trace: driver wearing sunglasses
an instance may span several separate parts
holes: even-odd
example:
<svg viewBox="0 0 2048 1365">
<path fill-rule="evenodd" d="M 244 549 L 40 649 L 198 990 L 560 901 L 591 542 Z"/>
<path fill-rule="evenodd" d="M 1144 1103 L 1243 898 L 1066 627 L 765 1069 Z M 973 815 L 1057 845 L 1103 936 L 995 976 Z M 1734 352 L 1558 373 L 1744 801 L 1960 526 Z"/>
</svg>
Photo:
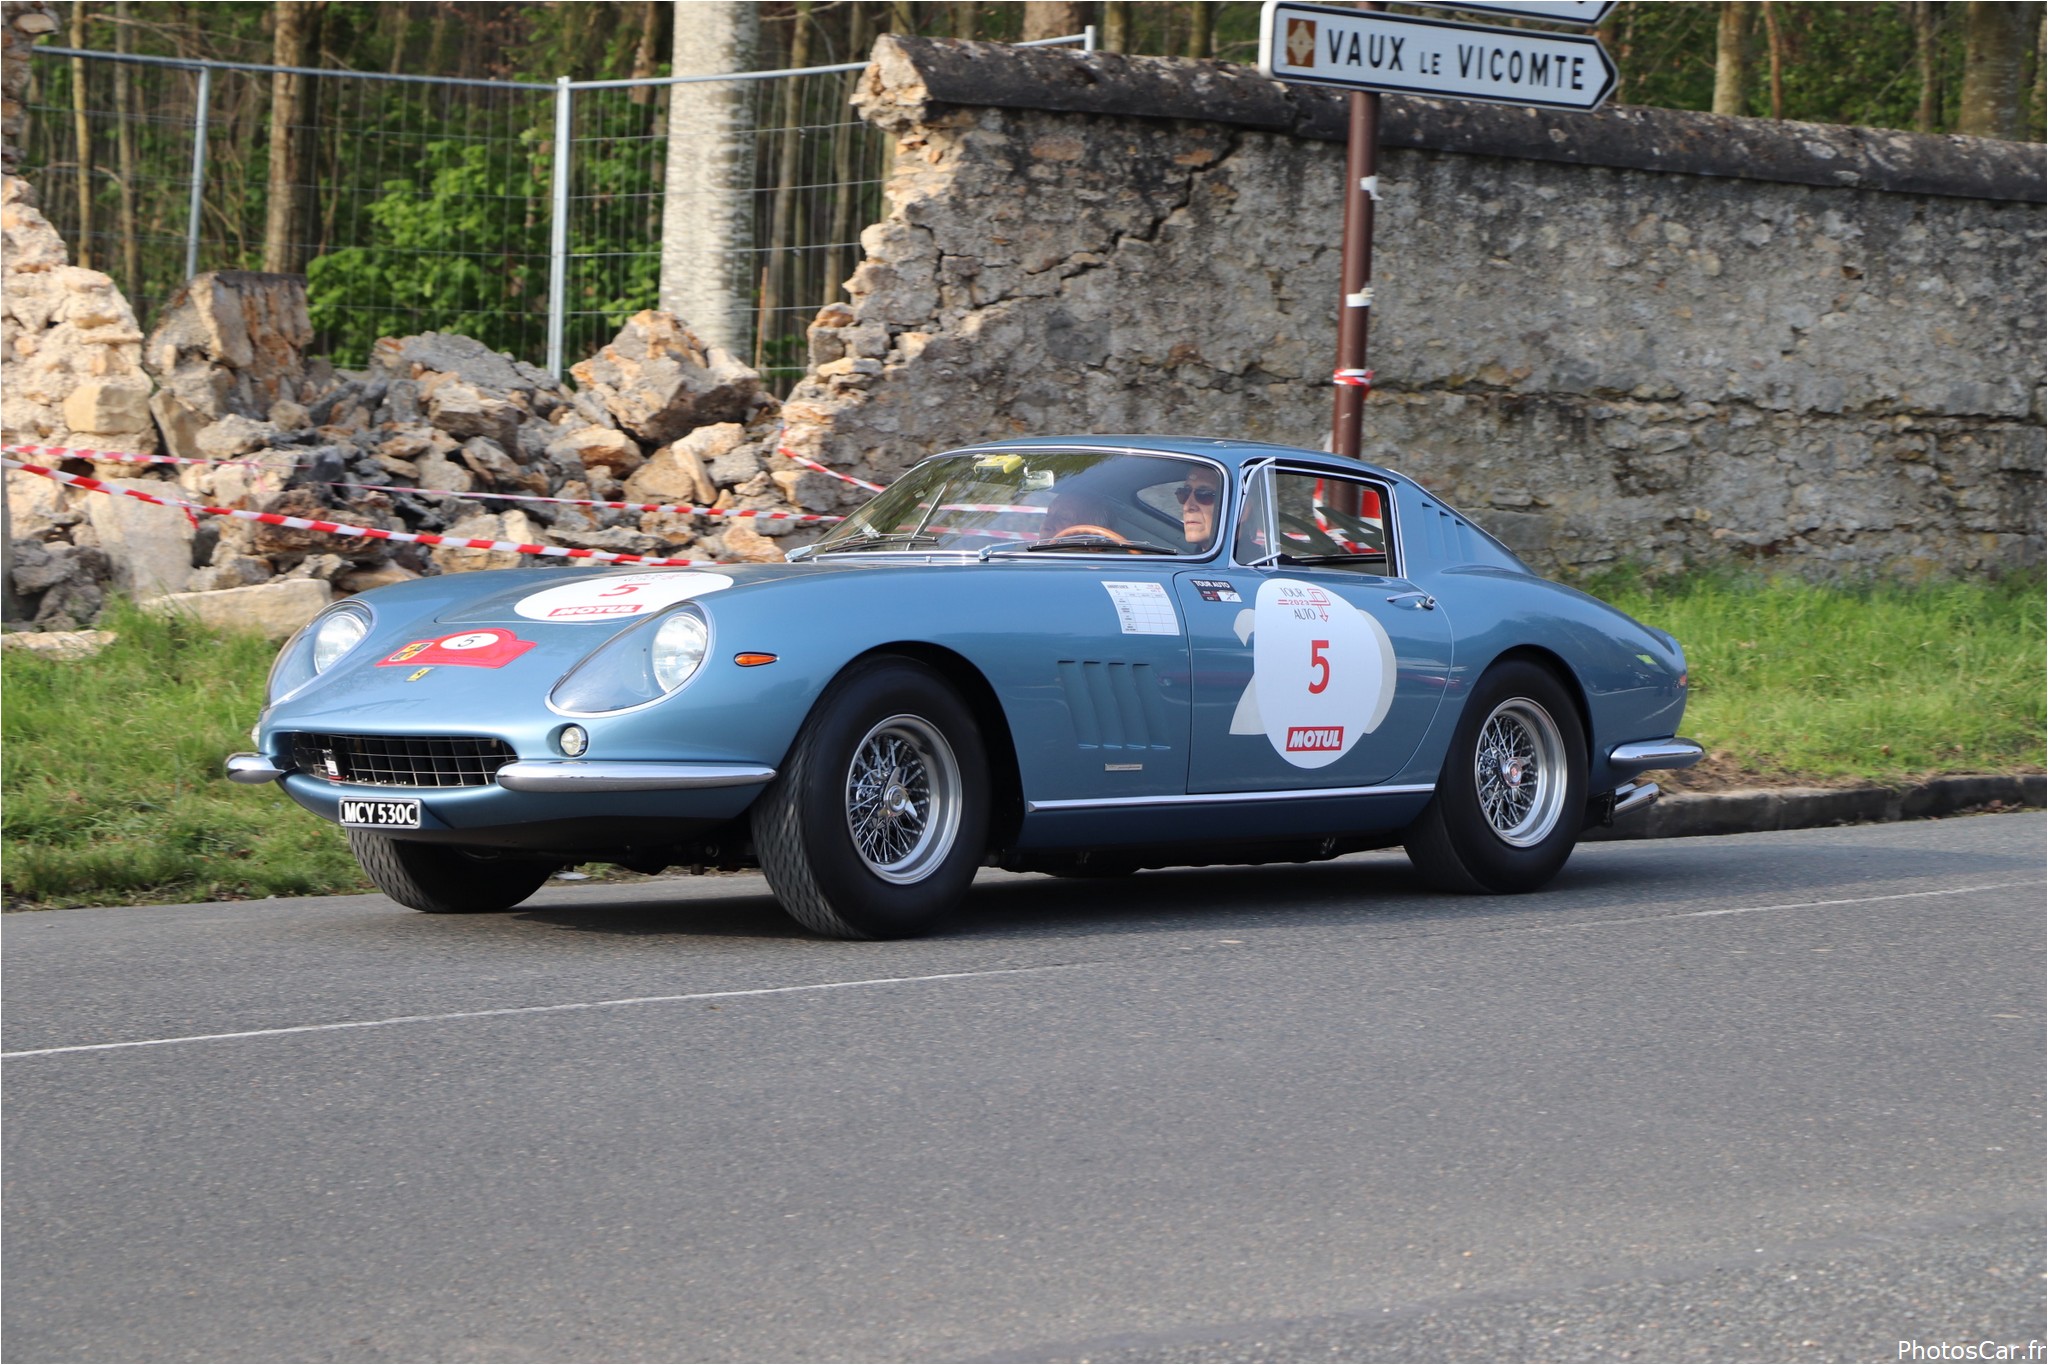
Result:
<svg viewBox="0 0 2048 1365">
<path fill-rule="evenodd" d="M 1191 469 L 1185 482 L 1173 491 L 1180 505 L 1184 537 L 1191 549 L 1206 549 L 1212 543 L 1216 530 L 1217 510 L 1221 495 L 1221 479 L 1217 471 L 1206 466 L 1198 466 Z"/>
</svg>

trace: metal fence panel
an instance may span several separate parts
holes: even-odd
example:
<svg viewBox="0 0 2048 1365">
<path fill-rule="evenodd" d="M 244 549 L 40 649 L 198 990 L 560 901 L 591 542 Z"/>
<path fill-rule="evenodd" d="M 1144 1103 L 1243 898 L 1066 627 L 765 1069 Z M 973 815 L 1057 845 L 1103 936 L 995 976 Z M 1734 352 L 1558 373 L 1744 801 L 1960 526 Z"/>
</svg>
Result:
<svg viewBox="0 0 2048 1365">
<path fill-rule="evenodd" d="M 377 338 L 434 330 L 461 333 L 551 369 L 597 350 L 633 312 L 658 306 L 669 78 L 647 81 L 491 82 L 304 69 L 293 226 L 280 266 L 306 273 L 316 349 L 342 367 L 361 367 Z M 113 275 L 145 322 L 193 273 L 263 267 L 273 66 L 41 48 L 32 67 L 23 166 L 39 183 L 44 210 L 81 263 Z M 752 102 L 756 143 L 750 295 L 753 363 L 780 393 L 804 372 L 806 326 L 838 293 L 858 257 L 858 232 L 878 216 L 888 139 L 851 112 L 859 63 L 737 77 Z M 1092 34 L 1050 41 L 1092 46 Z M 566 142 L 566 177 L 555 159 Z"/>
</svg>

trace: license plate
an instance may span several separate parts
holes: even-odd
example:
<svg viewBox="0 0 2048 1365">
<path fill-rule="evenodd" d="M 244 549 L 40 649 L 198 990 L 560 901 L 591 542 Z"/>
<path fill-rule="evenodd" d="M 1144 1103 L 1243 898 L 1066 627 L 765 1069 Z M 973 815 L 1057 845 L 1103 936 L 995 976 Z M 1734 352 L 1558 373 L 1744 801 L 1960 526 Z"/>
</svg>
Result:
<svg viewBox="0 0 2048 1365">
<path fill-rule="evenodd" d="M 394 829 L 418 829 L 421 824 L 421 803 L 418 799 L 390 800 L 344 798 L 339 801 L 339 823 L 346 827 Z"/>
</svg>

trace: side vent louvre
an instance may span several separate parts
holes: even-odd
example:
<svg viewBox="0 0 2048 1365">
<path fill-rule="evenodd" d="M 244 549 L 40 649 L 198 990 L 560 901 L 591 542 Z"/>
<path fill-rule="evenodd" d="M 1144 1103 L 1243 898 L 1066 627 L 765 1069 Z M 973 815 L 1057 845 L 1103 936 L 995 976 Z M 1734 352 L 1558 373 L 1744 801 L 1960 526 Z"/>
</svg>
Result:
<svg viewBox="0 0 2048 1365">
<path fill-rule="evenodd" d="M 1151 665 L 1119 661 L 1061 660 L 1056 665 L 1074 726 L 1076 739 L 1082 747 L 1121 750 L 1168 750 L 1167 723 Z"/>
</svg>

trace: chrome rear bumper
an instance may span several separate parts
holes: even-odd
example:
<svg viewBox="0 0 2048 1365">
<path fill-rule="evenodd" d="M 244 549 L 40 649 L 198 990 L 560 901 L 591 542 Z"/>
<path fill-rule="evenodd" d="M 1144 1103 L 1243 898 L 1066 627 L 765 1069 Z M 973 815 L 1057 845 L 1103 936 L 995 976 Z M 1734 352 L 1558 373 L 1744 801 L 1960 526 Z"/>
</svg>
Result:
<svg viewBox="0 0 2048 1365">
<path fill-rule="evenodd" d="M 1632 742 L 1615 746 L 1608 754 L 1609 767 L 1617 776 L 1630 777 L 1642 772 L 1658 769 L 1674 769 L 1692 766 L 1704 756 L 1704 750 L 1700 745 L 1687 739 L 1675 738 Z"/>
</svg>

